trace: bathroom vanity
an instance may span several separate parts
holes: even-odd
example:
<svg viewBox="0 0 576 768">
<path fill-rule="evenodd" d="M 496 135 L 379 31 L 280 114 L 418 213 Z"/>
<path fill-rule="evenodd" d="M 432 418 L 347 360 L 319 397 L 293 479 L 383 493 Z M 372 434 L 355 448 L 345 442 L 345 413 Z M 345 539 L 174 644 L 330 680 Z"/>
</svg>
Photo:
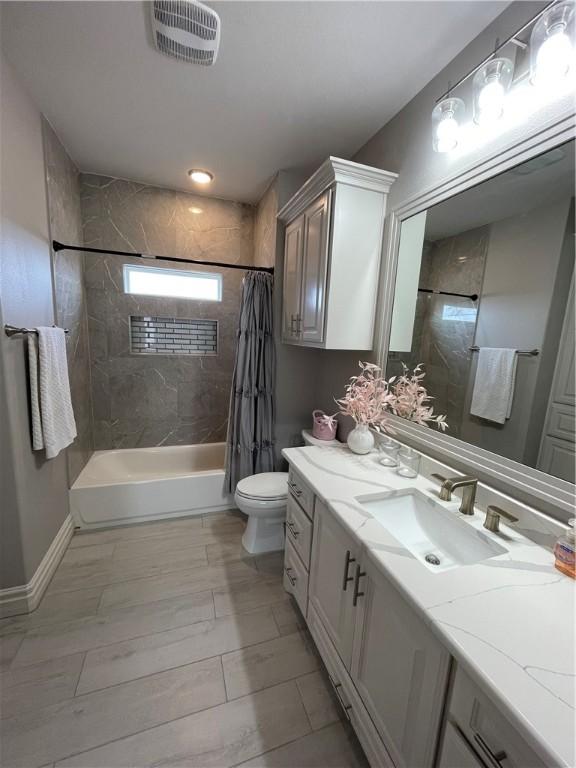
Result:
<svg viewBox="0 0 576 768">
<path fill-rule="evenodd" d="M 486 487 L 480 485 L 475 515 L 464 518 L 458 511 L 458 500 L 440 502 L 433 472 L 456 476 L 449 468 L 425 457 L 421 477 L 405 479 L 378 464 L 377 455 L 355 456 L 344 447 L 287 449 L 283 452 L 290 465 L 284 583 L 297 602 L 328 671 L 334 690 L 373 767 L 394 768 L 545 768 L 574 766 L 573 721 L 574 582 L 554 569 L 550 546 L 561 529 L 560 524 Z M 486 505 L 494 503 L 514 514 L 519 523 L 493 534 L 483 527 Z"/>
</svg>

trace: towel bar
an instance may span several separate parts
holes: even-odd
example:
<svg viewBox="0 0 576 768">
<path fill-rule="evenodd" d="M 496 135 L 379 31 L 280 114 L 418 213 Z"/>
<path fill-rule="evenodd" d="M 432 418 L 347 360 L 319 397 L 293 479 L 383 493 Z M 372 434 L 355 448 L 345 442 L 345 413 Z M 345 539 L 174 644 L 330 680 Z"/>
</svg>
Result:
<svg viewBox="0 0 576 768">
<path fill-rule="evenodd" d="M 37 333 L 37 329 L 18 327 L 7 324 L 5 324 L 4 327 L 5 334 L 9 337 L 19 334 Z M 69 329 L 63 329 L 66 334 L 69 334 Z"/>
<path fill-rule="evenodd" d="M 539 349 L 533 349 L 531 350 L 516 350 L 517 355 L 539 356 Z M 472 346 L 468 348 L 472 352 L 476 352 L 480 350 L 480 347 L 476 346 Z"/>
</svg>

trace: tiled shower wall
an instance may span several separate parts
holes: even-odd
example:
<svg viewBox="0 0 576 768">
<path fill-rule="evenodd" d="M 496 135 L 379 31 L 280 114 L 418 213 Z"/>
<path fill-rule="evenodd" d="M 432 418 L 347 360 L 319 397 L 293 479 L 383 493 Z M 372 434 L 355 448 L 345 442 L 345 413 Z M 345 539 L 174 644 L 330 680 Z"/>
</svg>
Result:
<svg viewBox="0 0 576 768">
<path fill-rule="evenodd" d="M 90 397 L 90 368 L 86 298 L 83 279 L 84 254 L 69 251 L 53 252 L 53 262 L 57 324 L 70 330 L 67 339 L 67 352 L 71 394 L 78 435 L 75 441 L 67 450 L 68 473 L 69 485 L 73 483 L 91 455 L 92 449 L 92 419 Z M 78 170 L 48 123 L 43 120 L 43 135 L 46 170 L 48 206 L 51 238 L 65 243 L 81 245 L 83 237 L 80 198 L 80 183 Z"/>
<path fill-rule="evenodd" d="M 423 362 L 426 377 L 423 383 L 434 398 L 433 405 L 436 412 L 447 416 L 448 434 L 460 438 L 466 386 L 470 365 L 470 347 L 474 342 L 475 320 L 479 302 L 463 298 L 420 293 L 417 301 L 412 353 L 391 353 L 387 375 L 397 374 L 401 371 L 400 360 L 412 368 Z M 465 294 L 481 294 L 490 228 L 485 226 L 432 242 L 425 241 L 419 287 Z M 467 310 L 466 319 L 462 319 L 462 310 Z M 460 313 L 460 320 L 455 317 Z"/>
<path fill-rule="evenodd" d="M 226 436 L 228 404 L 235 355 L 237 326 L 243 271 L 223 268 L 219 270 L 223 276 L 223 302 L 214 302 L 127 295 L 123 290 L 123 263 L 143 264 L 140 259 L 92 255 L 86 258 L 85 278 L 88 306 L 94 422 L 94 448 L 99 449 L 141 447 L 223 441 Z M 235 263 L 251 264 L 253 259 L 253 206 L 189 194 L 101 176 L 84 174 L 80 177 L 85 244 L 90 246 Z M 140 316 L 214 320 L 218 322 L 218 350 L 216 355 L 195 356 L 130 354 L 129 316 Z M 214 269 L 174 262 L 174 268 L 198 271 Z M 170 267 L 170 262 L 160 262 L 153 266 Z"/>
</svg>

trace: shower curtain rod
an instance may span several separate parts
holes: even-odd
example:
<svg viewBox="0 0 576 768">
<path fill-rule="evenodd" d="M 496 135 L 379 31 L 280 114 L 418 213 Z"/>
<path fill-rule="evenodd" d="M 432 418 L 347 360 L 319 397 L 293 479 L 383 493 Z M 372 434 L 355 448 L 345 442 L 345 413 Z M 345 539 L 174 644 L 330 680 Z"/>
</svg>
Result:
<svg viewBox="0 0 576 768">
<path fill-rule="evenodd" d="M 443 295 L 469 299 L 473 301 L 477 301 L 479 295 L 475 294 L 466 294 L 450 292 L 438 290 L 418 288 L 418 292 L 421 292 L 431 294 Z"/>
<path fill-rule="evenodd" d="M 267 268 L 250 265 L 233 264 L 222 263 L 213 261 L 154 255 L 141 253 L 115 250 L 69 245 L 61 243 L 53 239 L 52 244 L 53 250 L 57 252 L 65 250 L 77 251 L 91 253 L 115 255 L 140 258 L 155 261 L 165 261 L 178 262 L 230 269 L 238 269 L 246 271 L 258 271 L 274 274 L 274 267 Z"/>
</svg>

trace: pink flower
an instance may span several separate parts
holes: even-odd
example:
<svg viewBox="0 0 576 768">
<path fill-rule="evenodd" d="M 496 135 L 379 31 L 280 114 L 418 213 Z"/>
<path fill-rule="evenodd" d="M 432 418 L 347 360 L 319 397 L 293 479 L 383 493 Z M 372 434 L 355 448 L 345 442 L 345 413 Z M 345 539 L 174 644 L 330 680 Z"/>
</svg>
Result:
<svg viewBox="0 0 576 768">
<path fill-rule="evenodd" d="M 351 378 L 346 388 L 344 397 L 336 400 L 342 414 L 350 416 L 359 424 L 365 424 L 380 432 L 393 432 L 388 423 L 387 413 L 391 413 L 422 425 L 436 424 L 438 429 L 444 431 L 448 427 L 445 415 L 435 415 L 430 404 L 432 398 L 421 383 L 425 376 L 420 363 L 409 375 L 407 366 L 403 365 L 404 373 L 400 376 L 393 376 L 387 381 L 382 377 L 380 367 L 372 363 L 358 362 L 362 373 Z"/>
</svg>

